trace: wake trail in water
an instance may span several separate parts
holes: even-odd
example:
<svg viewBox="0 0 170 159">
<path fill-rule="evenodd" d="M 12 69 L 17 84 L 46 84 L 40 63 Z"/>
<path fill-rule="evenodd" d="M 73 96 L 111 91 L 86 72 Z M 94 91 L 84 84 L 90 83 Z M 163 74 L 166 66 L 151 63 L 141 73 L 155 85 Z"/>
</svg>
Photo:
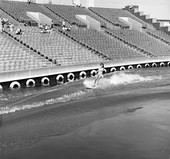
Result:
<svg viewBox="0 0 170 159">
<path fill-rule="evenodd" d="M 103 89 L 108 87 L 121 85 L 132 84 L 142 82 L 144 82 L 156 80 L 161 80 L 162 78 L 162 76 L 147 76 L 145 77 L 138 74 L 130 74 L 122 72 L 121 73 L 117 72 L 119 73 L 116 73 L 108 78 L 104 78 L 100 80 L 97 88 L 103 88 Z M 87 87 L 92 87 L 94 84 L 94 80 L 90 79 L 88 79 L 84 81 L 84 85 Z"/>
<path fill-rule="evenodd" d="M 42 91 L 37 94 L 36 93 L 32 96 L 29 97 L 25 99 L 22 99 L 15 103 L 1 107 L 0 108 L 0 114 L 4 114 L 13 113 L 17 111 L 34 108 L 39 107 L 56 104 L 61 103 L 63 103 L 71 101 L 85 98 L 91 96 L 93 91 L 92 89 L 88 90 L 77 87 L 77 89 L 76 91 L 69 94 L 64 93 L 64 95 L 62 95 L 59 97 L 54 98 L 50 98 L 46 100 L 41 100 L 37 102 L 31 100 L 31 98 L 38 96 L 44 95 L 45 93 L 50 92 L 54 94 L 57 89 L 50 90 L 46 90 L 43 95 L 43 91 Z M 124 73 L 120 72 L 122 73 L 116 73 L 108 77 L 106 77 L 104 78 L 99 81 L 99 84 L 96 89 L 98 89 L 100 92 L 100 89 L 104 89 L 121 85 L 133 84 L 135 83 L 146 82 L 150 81 L 161 80 L 162 78 L 162 76 L 147 76 L 145 77 L 138 74 L 134 74 Z M 83 84 L 85 88 L 87 87 L 91 87 L 94 83 L 94 79 L 89 78 L 84 80 Z M 26 100 L 29 104 L 23 104 Z M 58 93 L 60 93 L 60 89 L 58 89 Z M 71 86 L 70 89 L 72 89 Z"/>
<path fill-rule="evenodd" d="M 68 101 L 77 100 L 83 98 L 86 96 L 87 91 L 85 91 L 79 90 L 81 91 L 78 91 L 74 93 L 72 93 L 68 95 L 64 95 L 61 97 L 50 99 L 43 101 L 38 102 L 34 102 L 30 104 L 8 106 L 2 107 L 0 109 L 0 114 L 6 114 L 13 113 L 17 111 L 28 109 L 39 107 L 56 104 L 61 103 L 70 102 Z M 89 93 L 90 91 L 90 90 L 88 91 Z"/>
</svg>

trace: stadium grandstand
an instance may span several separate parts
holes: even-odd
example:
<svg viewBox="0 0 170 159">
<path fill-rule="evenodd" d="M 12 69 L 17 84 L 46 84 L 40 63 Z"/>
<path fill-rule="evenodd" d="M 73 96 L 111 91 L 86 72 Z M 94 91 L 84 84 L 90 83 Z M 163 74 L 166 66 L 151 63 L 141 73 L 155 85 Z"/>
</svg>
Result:
<svg viewBox="0 0 170 159">
<path fill-rule="evenodd" d="M 121 9 L 115 8 L 104 8 L 92 6 L 88 7 L 80 4 L 57 4 L 51 1 L 41 4 L 36 1 L 11 1 L 3 0 L 0 4 L 0 16 L 1 20 L 0 29 L 0 47 L 1 51 L 0 53 L 1 63 L 0 72 L 7 72 L 48 68 L 57 68 L 74 66 L 85 65 L 96 63 L 114 61 L 119 62 L 127 60 L 135 61 L 163 57 L 168 57 L 170 53 L 170 41 L 169 28 L 166 26 L 162 27 L 161 22 L 155 22 L 153 18 L 148 19 L 134 13 L 138 7 L 134 6 L 127 6 Z"/>
</svg>

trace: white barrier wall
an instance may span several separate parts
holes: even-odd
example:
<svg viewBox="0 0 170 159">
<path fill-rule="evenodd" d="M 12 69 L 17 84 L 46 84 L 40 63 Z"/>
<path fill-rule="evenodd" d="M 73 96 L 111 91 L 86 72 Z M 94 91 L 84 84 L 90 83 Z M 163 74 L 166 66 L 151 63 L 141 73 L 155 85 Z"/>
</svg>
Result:
<svg viewBox="0 0 170 159">
<path fill-rule="evenodd" d="M 52 19 L 51 19 L 43 14 L 38 12 L 27 12 L 27 16 L 34 20 L 35 21 L 39 24 L 45 25 L 48 24 L 46 25 L 51 26 L 53 24 Z"/>
<path fill-rule="evenodd" d="M 100 22 L 89 16 L 86 16 L 87 21 L 89 22 L 90 28 L 97 29 L 95 30 L 101 31 L 101 26 Z"/>
<path fill-rule="evenodd" d="M 50 0 L 33 0 L 36 2 L 34 3 L 46 4 L 50 2 Z"/>
<path fill-rule="evenodd" d="M 87 8 L 90 7 L 94 7 L 95 5 L 95 1 L 93 0 L 81 0 L 81 5 Z"/>
<path fill-rule="evenodd" d="M 86 15 L 76 15 L 76 18 L 79 20 L 83 23 L 87 25 L 87 28 L 90 28 L 90 25 L 86 18 Z"/>
<path fill-rule="evenodd" d="M 83 15 L 76 15 L 76 18 L 80 20 L 82 22 L 86 24 L 88 29 L 91 28 L 92 28 L 99 31 L 101 30 L 101 26 L 100 28 L 101 25 L 99 21 L 95 20 L 96 19 L 89 17 L 91 16 Z"/>
<path fill-rule="evenodd" d="M 29 0 L 7 0 L 10 1 L 16 1 L 23 2 L 27 2 Z"/>
<path fill-rule="evenodd" d="M 142 24 L 130 18 L 128 18 L 128 22 L 132 24 L 132 29 L 140 31 L 142 31 Z"/>
<path fill-rule="evenodd" d="M 132 24 L 128 22 L 128 17 L 118 17 L 119 21 L 120 21 L 129 26 L 129 29 L 132 29 Z"/>
<path fill-rule="evenodd" d="M 118 19 L 124 23 L 130 27 L 128 28 L 135 30 L 142 31 L 142 24 L 128 17 L 119 17 Z"/>
<path fill-rule="evenodd" d="M 39 13 L 40 23 L 44 25 L 47 24 L 49 26 L 51 26 L 53 24 L 53 20 L 45 15 L 41 13 Z"/>
<path fill-rule="evenodd" d="M 27 12 L 26 15 L 30 18 L 35 21 L 39 24 L 40 22 L 39 13 L 37 12 Z"/>
<path fill-rule="evenodd" d="M 52 4 L 56 4 L 65 5 L 73 5 L 73 0 L 51 0 L 52 2 Z"/>
</svg>

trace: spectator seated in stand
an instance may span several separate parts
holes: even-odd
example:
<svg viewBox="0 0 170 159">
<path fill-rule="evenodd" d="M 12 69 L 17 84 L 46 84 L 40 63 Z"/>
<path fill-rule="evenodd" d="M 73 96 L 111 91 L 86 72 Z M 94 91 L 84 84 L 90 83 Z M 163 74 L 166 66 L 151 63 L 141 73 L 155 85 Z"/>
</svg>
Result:
<svg viewBox="0 0 170 159">
<path fill-rule="evenodd" d="M 62 29 L 64 31 L 71 31 L 72 26 L 70 25 L 68 26 L 63 26 Z"/>
<path fill-rule="evenodd" d="M 22 35 L 23 33 L 23 32 L 19 27 L 16 31 L 16 35 Z"/>
<path fill-rule="evenodd" d="M 14 24 L 10 23 L 12 24 L 9 24 L 9 29 L 12 33 L 14 30 Z"/>
<path fill-rule="evenodd" d="M 9 25 L 9 20 L 6 18 L 2 18 L 1 20 L 2 26 L 2 30 L 4 30 L 5 26 L 5 25 Z"/>
<path fill-rule="evenodd" d="M 47 24 L 44 26 L 40 24 L 39 27 L 41 33 L 52 33 L 52 28 L 50 28 Z"/>
</svg>

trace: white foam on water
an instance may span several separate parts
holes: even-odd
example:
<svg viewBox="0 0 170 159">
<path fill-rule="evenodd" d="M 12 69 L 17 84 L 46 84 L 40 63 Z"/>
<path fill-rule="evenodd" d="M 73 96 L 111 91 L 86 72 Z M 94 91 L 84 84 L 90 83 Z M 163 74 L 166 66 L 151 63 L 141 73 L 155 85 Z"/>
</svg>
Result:
<svg viewBox="0 0 170 159">
<path fill-rule="evenodd" d="M 78 99 L 81 99 L 89 95 L 89 91 L 90 92 L 94 91 L 90 89 L 85 91 L 79 90 L 76 92 L 72 93 L 68 95 L 64 95 L 61 97 L 56 98 L 52 99 L 49 99 L 45 101 L 35 102 L 30 104 L 20 105 L 14 104 L 12 107 L 11 105 L 9 106 L 1 107 L 0 110 L 0 114 L 4 114 L 13 113 L 17 111 L 39 107 L 47 105 L 51 105 L 54 104 L 67 102 Z M 136 83 L 140 82 L 144 82 L 156 80 L 161 80 L 162 78 L 162 76 L 147 76 L 145 77 L 138 74 L 132 74 L 121 72 L 117 72 L 119 73 L 115 73 L 109 77 L 106 77 L 100 80 L 98 86 L 94 88 L 99 88 L 104 89 L 111 86 L 123 85 Z M 92 79 L 88 78 L 90 79 L 85 79 L 83 83 L 85 87 L 92 87 L 94 84 L 94 79 Z"/>
<path fill-rule="evenodd" d="M 88 91 L 77 91 L 77 92 L 69 94 L 70 95 L 65 95 L 61 97 L 53 99 L 49 99 L 45 101 L 38 102 L 26 105 L 19 105 L 9 106 L 1 107 L 0 110 L 0 114 L 6 114 L 13 113 L 17 111 L 29 109 L 43 106 L 48 105 L 56 104 L 58 103 L 62 103 L 74 100 L 84 98 L 87 92 Z"/>
<path fill-rule="evenodd" d="M 115 86 L 120 85 L 124 84 L 123 85 L 136 83 L 143 82 L 151 81 L 156 80 L 161 80 L 162 78 L 162 76 L 147 76 L 145 77 L 138 74 L 130 74 L 122 72 L 119 72 L 114 74 L 108 78 L 104 78 L 100 80 L 97 88 L 104 88 L 108 87 L 112 85 Z M 94 84 L 94 79 L 86 79 L 83 84 L 86 86 L 84 87 L 92 87 Z"/>
</svg>

